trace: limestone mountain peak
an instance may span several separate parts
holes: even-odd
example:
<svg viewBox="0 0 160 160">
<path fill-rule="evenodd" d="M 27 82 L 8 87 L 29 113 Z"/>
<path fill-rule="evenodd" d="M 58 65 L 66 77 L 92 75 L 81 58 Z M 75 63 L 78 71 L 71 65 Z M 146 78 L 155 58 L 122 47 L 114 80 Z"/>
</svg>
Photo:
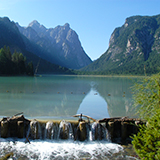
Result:
<svg viewBox="0 0 160 160">
<path fill-rule="evenodd" d="M 126 18 L 125 22 L 122 26 L 115 29 L 111 35 L 111 37 L 109 43 L 109 47 L 105 53 L 98 59 L 84 69 L 86 71 L 93 71 L 100 72 L 104 74 L 139 74 L 143 75 L 144 73 L 149 74 L 158 73 L 159 71 L 158 66 L 160 66 L 160 37 L 160 15 L 156 15 L 158 16 L 134 16 Z"/>
<path fill-rule="evenodd" d="M 28 27 L 30 27 L 34 29 L 35 31 L 40 32 L 45 32 L 47 30 L 45 26 L 41 25 L 37 20 L 34 20 L 30 23 L 29 23 Z"/>
<path fill-rule="evenodd" d="M 69 28 L 70 28 L 70 24 L 69 23 L 65 23 L 64 26 L 64 27 Z"/>
<path fill-rule="evenodd" d="M 29 23 L 28 27 L 39 27 L 40 25 L 40 24 L 37 20 L 33 20 L 33 21 Z"/>
<path fill-rule="evenodd" d="M 59 24 L 57 27 L 53 28 L 47 28 L 39 23 L 37 20 L 33 20 L 28 26 L 29 27 L 22 27 L 18 26 L 21 33 L 34 43 L 38 45 L 46 51 L 46 55 L 41 55 L 41 57 L 48 61 L 52 63 L 56 61 L 56 64 L 60 65 L 64 67 L 75 69 L 78 69 L 83 67 L 91 63 L 92 62 L 90 58 L 88 56 L 83 49 L 79 40 L 78 36 L 75 31 L 71 29 L 69 23 L 65 23 L 65 24 L 61 26 Z"/>
</svg>

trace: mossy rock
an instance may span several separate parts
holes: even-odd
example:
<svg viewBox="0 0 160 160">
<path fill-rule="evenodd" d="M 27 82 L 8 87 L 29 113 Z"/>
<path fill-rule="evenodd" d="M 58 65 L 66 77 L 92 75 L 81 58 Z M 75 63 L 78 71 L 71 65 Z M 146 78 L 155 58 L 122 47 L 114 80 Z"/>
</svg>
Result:
<svg viewBox="0 0 160 160">
<path fill-rule="evenodd" d="M 1 158 L 0 159 L 1 160 L 9 160 L 7 159 L 13 157 L 13 154 L 14 156 L 13 152 L 10 153 L 7 153 L 6 155 Z"/>
</svg>

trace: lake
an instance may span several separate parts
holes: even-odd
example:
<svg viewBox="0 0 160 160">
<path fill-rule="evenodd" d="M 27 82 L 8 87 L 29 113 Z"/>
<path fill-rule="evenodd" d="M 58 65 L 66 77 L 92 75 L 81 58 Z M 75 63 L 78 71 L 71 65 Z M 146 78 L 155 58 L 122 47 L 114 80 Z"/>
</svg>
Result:
<svg viewBox="0 0 160 160">
<path fill-rule="evenodd" d="M 136 80 L 135 78 L 119 77 L 105 77 L 83 76 L 46 75 L 42 75 L 35 77 L 0 77 L 0 118 L 6 116 L 10 117 L 18 113 L 23 112 L 25 117 L 31 119 L 54 120 L 76 120 L 78 119 L 71 117 L 76 114 L 81 114 L 87 115 L 95 119 L 101 119 L 109 117 L 119 117 L 124 116 L 135 117 L 132 105 L 132 96 L 130 88 Z M 34 159 L 86 159 L 117 159 L 131 160 L 136 159 L 132 153 L 127 153 L 122 146 L 114 143 L 111 143 L 109 139 L 105 139 L 101 141 L 95 141 L 90 139 L 83 142 L 75 141 L 72 139 L 67 140 L 55 139 L 30 139 L 30 143 L 25 143 L 25 139 L 0 138 L 0 158 L 6 154 L 12 152 L 14 158 L 27 160 Z"/>
<path fill-rule="evenodd" d="M 125 77 L 104 77 L 82 76 L 74 76 L 52 75 L 44 75 L 37 77 L 0 77 L 0 117 L 7 116 L 11 116 L 16 114 L 20 112 L 24 113 L 25 117 L 33 119 L 33 118 L 42 119 L 72 119 L 72 116 L 76 114 L 84 114 L 96 119 L 100 119 L 110 117 L 118 117 L 125 116 L 134 117 L 134 113 L 132 105 L 132 96 L 130 88 L 135 80 Z"/>
</svg>

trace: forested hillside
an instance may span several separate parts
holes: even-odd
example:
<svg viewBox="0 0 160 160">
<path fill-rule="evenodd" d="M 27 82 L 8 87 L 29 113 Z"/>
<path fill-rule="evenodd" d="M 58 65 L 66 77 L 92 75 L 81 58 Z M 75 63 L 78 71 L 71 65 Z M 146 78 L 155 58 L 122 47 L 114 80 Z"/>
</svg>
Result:
<svg viewBox="0 0 160 160">
<path fill-rule="evenodd" d="M 89 73 L 96 74 L 134 74 L 138 75 L 151 74 L 156 73 L 160 71 L 160 15 L 156 15 L 158 16 L 151 16 L 153 17 L 145 16 L 135 16 L 127 18 L 123 26 L 115 29 L 111 36 L 109 44 L 109 48 L 107 50 L 100 58 L 95 61 L 90 65 L 82 69 L 82 73 L 86 73 L 83 71 L 87 71 L 87 74 L 91 74 Z"/>
<path fill-rule="evenodd" d="M 25 36 L 20 33 L 15 23 L 10 21 L 9 18 L 5 17 L 4 18 L 0 18 L 0 49 L 6 46 L 10 48 L 11 56 L 16 50 L 16 53 L 21 53 L 20 57 L 21 56 L 27 57 L 26 58 L 26 63 L 32 62 L 33 66 L 33 71 L 37 73 L 47 73 L 66 74 L 73 74 L 73 71 L 66 68 L 49 62 L 43 59 L 42 59 L 40 55 L 42 55 L 46 53 L 43 49 L 38 46 L 30 41 Z M 1 68 L 1 74 L 6 72 L 6 68 Z M 9 74 L 15 74 L 16 71 L 17 73 L 16 69 L 11 73 L 10 73 L 11 71 L 9 70 L 7 71 Z M 2 62 L 0 65 L 3 65 L 3 62 L 1 61 Z M 38 52 L 39 56 L 37 54 Z"/>
<path fill-rule="evenodd" d="M 34 75 L 33 66 L 32 62 L 26 63 L 26 57 L 24 57 L 22 53 L 19 53 L 15 51 L 12 55 L 9 47 L 4 46 L 4 48 L 1 48 L 0 51 L 0 75 L 28 75 L 32 76 Z"/>
</svg>

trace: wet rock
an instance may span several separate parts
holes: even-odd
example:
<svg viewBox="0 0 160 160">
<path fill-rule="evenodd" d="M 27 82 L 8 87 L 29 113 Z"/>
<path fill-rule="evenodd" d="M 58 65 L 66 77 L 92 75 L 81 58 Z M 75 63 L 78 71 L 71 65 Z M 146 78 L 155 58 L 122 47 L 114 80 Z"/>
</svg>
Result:
<svg viewBox="0 0 160 160">
<path fill-rule="evenodd" d="M 27 127 L 28 129 L 29 121 L 30 120 L 25 119 L 23 115 L 17 115 L 19 116 L 14 116 L 10 118 L 8 117 L 2 119 L 1 122 L 1 137 L 5 138 L 10 137 L 14 137 L 23 138 L 24 136 L 24 134 Z"/>
<path fill-rule="evenodd" d="M 46 125 L 46 138 L 51 139 L 53 139 L 53 135 L 54 129 L 53 131 L 54 126 L 53 122 L 47 122 Z"/>
<path fill-rule="evenodd" d="M 59 138 L 62 139 L 66 139 L 70 138 L 70 132 L 72 132 L 71 129 L 72 131 L 72 127 L 70 123 L 63 120 L 63 122 L 62 120 L 59 126 Z"/>
<path fill-rule="evenodd" d="M 24 137 L 25 127 L 24 129 L 25 124 L 24 126 L 24 121 L 18 121 L 17 126 L 18 124 L 18 138 L 23 138 Z"/>
<path fill-rule="evenodd" d="M 9 122 L 6 120 L 2 120 L 1 123 L 1 137 L 4 138 L 8 138 L 8 135 L 9 131 L 8 133 L 9 127 Z"/>
<path fill-rule="evenodd" d="M 12 151 L 11 153 L 9 153 L 2 157 L 1 160 L 7 160 L 12 159 L 14 154 L 13 153 Z"/>
<path fill-rule="evenodd" d="M 129 125 L 129 123 L 127 122 L 121 122 L 121 136 L 122 140 L 125 140 L 128 136 L 128 132 L 127 128 Z"/>
<path fill-rule="evenodd" d="M 108 131 L 111 139 L 112 141 L 114 137 L 114 122 L 110 121 L 108 123 L 107 129 L 108 127 Z"/>
<path fill-rule="evenodd" d="M 78 140 L 83 141 L 87 139 L 87 131 L 86 122 L 84 121 L 80 122 L 79 121 L 79 125 L 77 131 L 78 136 Z"/>
<path fill-rule="evenodd" d="M 18 135 L 18 124 L 16 123 L 18 123 L 17 119 L 10 119 L 9 122 L 9 136 L 12 137 L 17 137 Z"/>
<path fill-rule="evenodd" d="M 35 120 L 34 120 L 30 122 L 30 134 L 32 139 L 39 139 L 39 128 L 40 130 L 39 122 Z"/>
<path fill-rule="evenodd" d="M 105 135 L 105 130 L 103 126 L 99 123 L 98 122 L 94 122 L 92 125 L 91 129 L 92 133 L 93 140 L 101 140 L 107 137 L 105 137 L 106 133 Z"/>
</svg>

